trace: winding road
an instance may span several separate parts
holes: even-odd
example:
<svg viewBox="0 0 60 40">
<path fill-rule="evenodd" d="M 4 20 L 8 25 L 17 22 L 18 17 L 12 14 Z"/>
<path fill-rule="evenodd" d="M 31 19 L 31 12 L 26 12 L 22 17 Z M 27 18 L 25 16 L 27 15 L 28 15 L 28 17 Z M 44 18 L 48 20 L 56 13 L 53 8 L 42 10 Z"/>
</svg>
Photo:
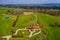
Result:
<svg viewBox="0 0 60 40">
<path fill-rule="evenodd" d="M 15 33 L 14 34 L 14 35 L 18 35 L 16 34 L 21 30 L 28 30 L 30 33 L 29 37 L 31 37 L 40 33 L 41 33 L 41 29 L 33 29 L 33 31 L 29 30 L 31 29 L 21 28 L 23 29 L 17 29 Z M 11 36 L 13 35 L 6 35 L 8 36 L 3 36 L 0 38 L 6 38 L 8 40 L 13 37 Z M 35 22 L 37 22 L 38 18 L 37 20 L 37 15 L 34 14 L 34 15 L 36 18 Z M 40 30 L 38 33 L 32 34 L 37 31 L 34 30 Z"/>
<path fill-rule="evenodd" d="M 18 31 L 23 30 L 29 30 L 30 33 L 29 37 L 31 37 L 40 33 L 41 33 L 41 28 L 39 32 L 34 34 L 35 35 L 31 35 L 36 31 L 34 30 L 38 30 L 36 29 L 32 29 L 35 31 L 32 31 L 29 29 L 25 29 L 27 28 L 23 29 L 17 29 L 14 35 L 17 35 Z M 13 37 L 11 36 L 13 35 L 9 35 L 7 36 L 3 36 L 0 38 L 6 38 L 8 40 Z"/>
</svg>

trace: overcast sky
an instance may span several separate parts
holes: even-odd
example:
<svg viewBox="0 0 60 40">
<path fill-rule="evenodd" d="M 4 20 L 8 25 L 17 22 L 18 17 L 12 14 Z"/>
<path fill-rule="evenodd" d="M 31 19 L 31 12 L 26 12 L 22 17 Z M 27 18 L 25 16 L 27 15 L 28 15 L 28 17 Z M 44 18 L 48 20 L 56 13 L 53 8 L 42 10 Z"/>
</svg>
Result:
<svg viewBox="0 0 60 40">
<path fill-rule="evenodd" d="M 40 4 L 51 3 L 60 3 L 60 0 L 0 0 L 0 4 Z"/>
</svg>

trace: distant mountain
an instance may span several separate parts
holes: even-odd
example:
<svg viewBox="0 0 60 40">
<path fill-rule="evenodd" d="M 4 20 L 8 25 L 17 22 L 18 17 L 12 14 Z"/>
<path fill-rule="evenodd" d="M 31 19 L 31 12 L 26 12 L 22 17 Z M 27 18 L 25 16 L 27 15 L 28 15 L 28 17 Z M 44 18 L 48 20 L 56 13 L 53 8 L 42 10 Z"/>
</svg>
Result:
<svg viewBox="0 0 60 40">
<path fill-rule="evenodd" d="M 52 8 L 56 8 L 60 9 L 60 3 L 50 3 L 46 4 L 2 4 L 4 5 L 0 4 L 0 6 L 7 7 L 28 7 L 26 6 L 31 7 L 47 7 Z"/>
<path fill-rule="evenodd" d="M 50 3 L 46 4 L 42 4 L 39 6 L 51 7 L 60 7 L 60 3 Z"/>
</svg>

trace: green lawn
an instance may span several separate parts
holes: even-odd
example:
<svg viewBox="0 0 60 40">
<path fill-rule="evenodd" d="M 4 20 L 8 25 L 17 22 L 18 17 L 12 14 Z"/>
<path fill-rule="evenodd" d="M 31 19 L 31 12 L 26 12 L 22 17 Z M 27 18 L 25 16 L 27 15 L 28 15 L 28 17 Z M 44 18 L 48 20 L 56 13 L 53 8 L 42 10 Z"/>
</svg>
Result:
<svg viewBox="0 0 60 40">
<path fill-rule="evenodd" d="M 10 15 L 2 14 L 4 15 L 0 15 L 0 36 L 7 35 L 11 34 L 11 30 L 13 22 L 11 19 L 11 17 L 14 15 Z"/>
<path fill-rule="evenodd" d="M 26 30 L 20 30 L 17 35 L 19 36 L 28 37 L 30 34 L 30 32 Z M 24 32 L 24 33 L 23 34 L 23 32 Z"/>
<path fill-rule="evenodd" d="M 34 15 L 33 14 L 31 15 L 20 15 L 16 24 L 16 28 L 25 28 L 27 25 L 28 27 L 30 22 L 35 20 L 36 19 Z"/>
<path fill-rule="evenodd" d="M 46 28 L 48 33 L 47 38 L 44 40 L 60 40 L 60 35 L 59 37 L 60 33 L 60 27 L 56 26 L 57 27 L 49 26 L 51 24 L 55 24 L 53 23 L 55 19 L 56 20 L 60 20 L 60 17 L 48 15 L 46 14 L 38 14 L 38 19 L 42 21 L 44 25 L 45 23 L 45 25 L 42 29 L 43 31 L 45 27 Z M 59 22 L 60 22 L 60 21 L 59 21 Z"/>
</svg>

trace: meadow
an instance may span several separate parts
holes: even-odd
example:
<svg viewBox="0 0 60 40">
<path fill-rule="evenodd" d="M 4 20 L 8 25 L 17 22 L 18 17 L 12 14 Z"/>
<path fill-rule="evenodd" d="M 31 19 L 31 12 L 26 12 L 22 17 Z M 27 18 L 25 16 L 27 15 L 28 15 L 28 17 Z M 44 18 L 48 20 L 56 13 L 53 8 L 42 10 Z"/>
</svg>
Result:
<svg viewBox="0 0 60 40">
<path fill-rule="evenodd" d="M 40 24 L 43 24 L 41 30 L 42 28 L 42 34 L 40 34 L 36 36 L 34 36 L 30 38 L 12 38 L 9 40 L 41 40 L 39 39 L 40 37 L 38 36 L 42 35 L 41 38 L 42 36 L 42 40 L 60 40 L 60 16 L 54 16 L 46 14 L 39 13 L 35 14 L 37 15 L 39 21 L 41 21 Z M 11 34 L 13 33 L 11 32 L 13 27 L 15 29 L 12 31 L 16 31 L 16 29 L 20 28 L 24 28 L 30 25 L 29 22 L 34 21 L 36 20 L 35 16 L 33 14 L 27 15 L 22 15 L 24 14 L 19 15 L 18 19 L 16 23 L 15 27 L 12 26 L 14 21 L 12 18 L 13 16 L 17 16 L 18 15 L 9 14 L 5 14 L 7 10 L 13 9 L 24 10 L 26 9 L 13 8 L 0 8 L 0 36 L 12 35 Z M 20 31 L 20 33 L 19 31 L 17 35 L 23 35 L 27 36 L 25 35 L 29 35 L 29 32 L 27 31 L 23 31 L 27 33 L 23 34 L 22 33 L 22 31 Z M 44 38 L 44 36 L 45 35 L 48 37 Z M 47 33 L 48 34 L 45 34 L 45 30 Z M 3 39 L 2 38 L 2 40 L 3 40 Z"/>
</svg>

